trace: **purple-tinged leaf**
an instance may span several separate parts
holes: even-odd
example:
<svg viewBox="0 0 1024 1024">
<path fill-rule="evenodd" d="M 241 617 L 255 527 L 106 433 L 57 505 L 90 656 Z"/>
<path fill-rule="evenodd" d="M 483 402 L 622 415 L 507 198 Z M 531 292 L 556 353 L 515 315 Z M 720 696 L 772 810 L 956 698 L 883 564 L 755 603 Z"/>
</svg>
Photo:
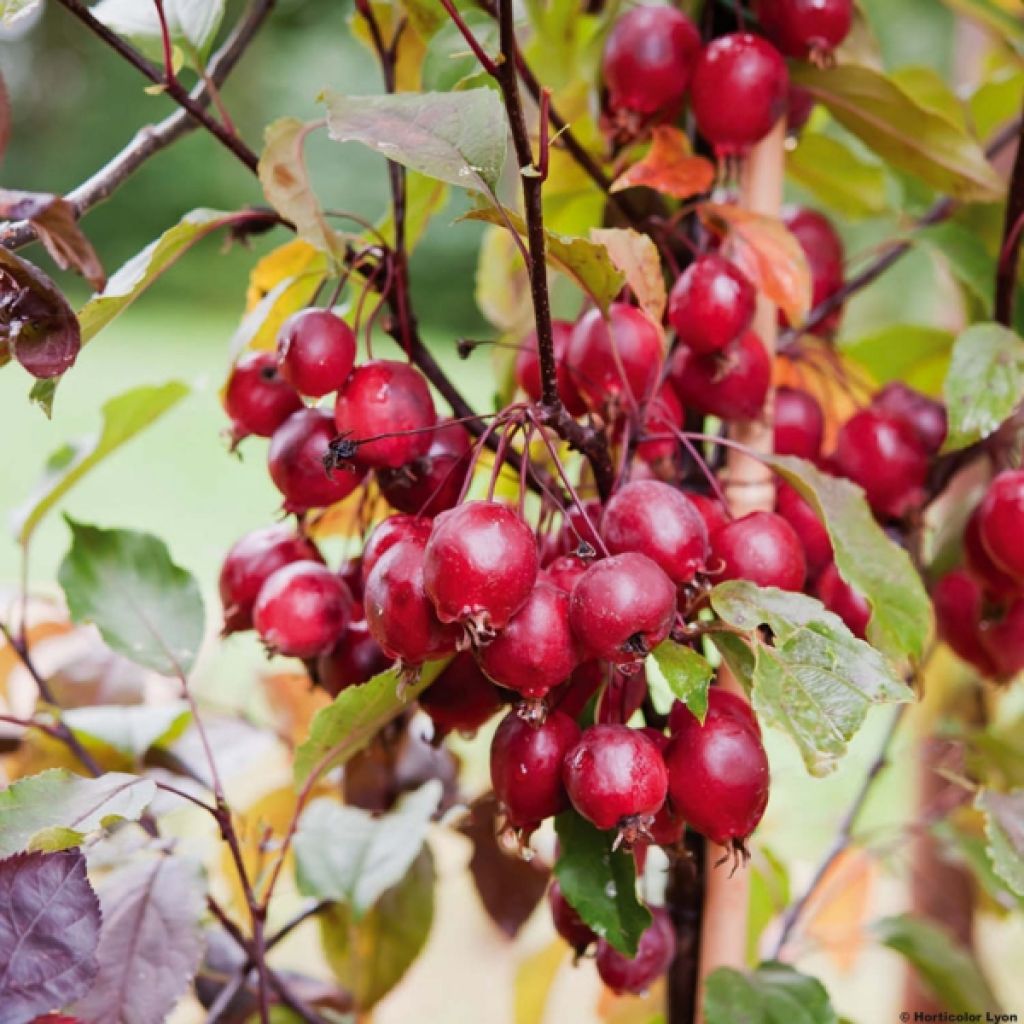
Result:
<svg viewBox="0 0 1024 1024">
<path fill-rule="evenodd" d="M 71 850 L 54 853 L 27 853 L 0 860 L 0 1020 L 5 1024 L 16 1024 L 57 1009 L 83 994 L 97 975 L 98 965 L 96 954 L 101 922 L 99 902 L 87 879 L 85 859 L 79 850 Z"/>
<path fill-rule="evenodd" d="M 36 267 L 0 246 L 0 346 L 7 345 L 14 356 L 30 374 L 43 380 L 63 374 L 74 362 L 82 344 L 78 321 L 66 300 L 52 280 Z"/>
<path fill-rule="evenodd" d="M 159 857 L 136 863 L 110 874 L 101 889 L 103 927 L 98 948 L 99 972 L 91 989 L 71 1010 L 86 1024 L 162 1024 L 193 977 L 202 958 L 203 942 L 200 920 L 204 907 L 205 886 L 199 865 L 176 857 Z"/>
</svg>

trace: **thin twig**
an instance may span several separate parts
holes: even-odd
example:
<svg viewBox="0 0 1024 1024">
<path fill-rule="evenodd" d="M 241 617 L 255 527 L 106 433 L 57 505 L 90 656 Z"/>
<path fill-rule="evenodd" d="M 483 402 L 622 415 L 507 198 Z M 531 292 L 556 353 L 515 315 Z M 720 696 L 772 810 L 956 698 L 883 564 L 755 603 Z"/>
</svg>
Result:
<svg viewBox="0 0 1024 1024">
<path fill-rule="evenodd" d="M 183 107 L 161 121 L 141 128 L 127 145 L 87 180 L 66 195 L 77 220 L 107 199 L 137 170 L 151 158 L 201 125 Z M 210 61 L 205 72 L 207 80 L 198 84 L 190 94 L 197 105 L 204 106 L 211 101 L 211 86 L 221 86 L 246 51 L 277 0 L 254 0 L 247 13 L 240 19 L 232 33 Z M 32 224 L 25 220 L 10 222 L 0 227 L 0 244 L 13 251 L 36 240 L 36 231 Z"/>
<path fill-rule="evenodd" d="M 1022 228 L 1024 228 L 1024 119 L 1021 119 L 1018 137 L 1018 146 L 1012 170 L 1007 199 L 1002 240 L 997 268 L 994 307 L 994 320 L 1008 327 L 1012 324 L 1017 281 Z"/>
<path fill-rule="evenodd" d="M 888 762 L 890 748 L 908 705 L 902 703 L 896 709 L 883 737 L 879 750 L 843 819 L 833 844 L 815 871 L 809 884 L 800 897 L 790 905 L 783 919 L 781 930 L 769 958 L 778 960 L 799 921 L 834 863 L 851 844 L 854 829 L 875 782 Z"/>
</svg>

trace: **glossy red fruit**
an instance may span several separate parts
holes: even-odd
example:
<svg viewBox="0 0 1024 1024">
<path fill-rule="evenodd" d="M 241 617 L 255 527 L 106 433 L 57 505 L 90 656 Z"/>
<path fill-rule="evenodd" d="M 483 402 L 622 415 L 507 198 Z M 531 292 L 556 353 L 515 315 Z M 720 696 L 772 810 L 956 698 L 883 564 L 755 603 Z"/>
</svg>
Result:
<svg viewBox="0 0 1024 1024">
<path fill-rule="evenodd" d="M 795 236 L 806 256 L 812 276 L 812 306 L 817 306 L 843 287 L 845 254 L 842 241 L 831 222 L 825 215 L 807 208 L 791 207 L 784 210 L 783 220 L 790 232 Z M 827 336 L 834 332 L 842 310 L 837 310 L 815 329 L 815 333 Z"/>
<path fill-rule="evenodd" d="M 219 590 L 224 612 L 223 635 L 252 628 L 252 610 L 261 587 L 270 575 L 283 566 L 296 561 L 321 561 L 321 556 L 312 542 L 298 535 L 289 527 L 282 524 L 252 531 L 241 538 L 230 548 L 221 568 L 219 579 Z"/>
<path fill-rule="evenodd" d="M 776 454 L 797 456 L 815 462 L 820 456 L 824 433 L 824 416 L 819 402 L 809 393 L 800 389 L 780 386 L 775 393 L 774 416 L 774 449 Z"/>
<path fill-rule="evenodd" d="M 816 102 L 814 96 L 805 89 L 790 82 L 787 98 L 787 134 L 792 137 L 798 137 L 809 120 Z"/>
<path fill-rule="evenodd" d="M 722 502 L 715 498 L 694 492 L 686 491 L 687 496 L 704 521 L 709 539 L 716 530 L 730 522 L 729 514 Z"/>
<path fill-rule="evenodd" d="M 676 347 L 670 365 L 670 379 L 683 405 L 730 421 L 754 419 L 761 414 L 771 381 L 771 361 L 761 339 L 752 331 L 748 331 L 719 355 L 700 356 L 683 347 Z"/>
<path fill-rule="evenodd" d="M 492 501 L 472 501 L 437 515 L 426 549 L 424 572 L 425 587 L 442 622 L 459 623 L 479 642 L 484 642 L 496 631 L 505 627 L 515 613 L 525 605 L 533 590 L 539 567 L 536 541 L 530 528 L 508 506 Z"/>
<path fill-rule="evenodd" d="M 318 561 L 298 561 L 284 566 L 271 574 L 261 588 L 253 610 L 254 625 L 264 643 L 272 652 L 300 658 L 313 658 L 331 649 L 343 634 L 350 620 L 353 598 L 340 577 Z"/>
<path fill-rule="evenodd" d="M 353 613 L 355 618 L 365 618 L 361 605 L 363 588 L 362 561 L 361 557 L 357 556 L 345 560 L 339 568 L 338 573 L 349 589 L 357 603 Z"/>
<path fill-rule="evenodd" d="M 769 793 L 769 764 L 760 739 L 747 722 L 728 714 L 708 717 L 703 727 L 692 727 L 678 733 L 666 757 L 669 776 L 669 791 L 673 807 L 692 827 L 717 844 L 742 850 L 744 842 L 757 826 L 765 810 Z"/>
<path fill-rule="evenodd" d="M 650 651 L 667 637 L 674 619 L 676 595 L 674 584 L 660 567 L 644 554 L 627 553 L 606 558 L 591 565 L 578 581 L 571 594 L 570 621 L 574 634 L 585 652 L 591 657 L 601 658 L 619 664 L 629 664 L 642 661 Z"/>
<path fill-rule="evenodd" d="M 578 662 L 574 639 L 569 623 L 570 595 L 549 582 L 539 580 L 525 603 L 512 617 L 491 643 L 481 649 L 478 656 L 481 668 L 492 681 L 530 699 L 542 698 L 554 687 L 566 681 Z"/>
<path fill-rule="evenodd" d="M 645 668 L 642 664 L 637 666 L 631 666 L 631 671 L 625 672 L 614 666 L 608 666 L 605 672 L 605 685 L 595 708 L 595 723 L 621 725 L 629 721 L 641 707 L 648 692 L 648 685 Z"/>
<path fill-rule="evenodd" d="M 659 378 L 663 355 L 663 343 L 661 328 L 641 310 L 623 303 L 613 303 L 609 308 L 609 317 L 606 322 L 599 309 L 593 309 L 582 316 L 573 329 L 566 356 L 571 376 L 581 396 L 592 410 L 606 413 L 622 407 L 630 408 L 639 406 L 653 394 Z"/>
<path fill-rule="evenodd" d="M 613 948 L 605 939 L 599 940 L 596 957 L 596 967 L 603 982 L 616 993 L 643 994 L 668 968 L 675 954 L 676 939 L 671 920 L 667 911 L 659 907 L 651 907 L 652 922 L 640 937 L 637 953 L 633 959 Z"/>
<path fill-rule="evenodd" d="M 668 800 L 654 817 L 648 829 L 651 838 L 654 844 L 667 850 L 679 846 L 685 835 L 686 821 L 675 813 Z M 642 868 L 637 870 L 642 873 Z"/>
<path fill-rule="evenodd" d="M 999 568 L 1024 583 L 1024 475 L 1024 470 L 1006 470 L 993 479 L 979 509 L 979 532 L 986 551 Z"/>
<path fill-rule="evenodd" d="M 806 577 L 806 560 L 800 538 L 789 523 L 778 514 L 757 511 L 735 520 L 715 533 L 711 540 L 711 556 L 709 560 L 709 570 L 717 580 L 749 580 L 762 587 L 772 587 L 792 591 L 802 590 Z"/>
<path fill-rule="evenodd" d="M 564 525 L 562 543 L 566 552 L 576 552 L 580 545 L 587 545 L 595 551 L 600 550 L 600 542 L 598 538 L 598 528 L 602 512 L 602 505 L 598 500 L 582 502 L 582 509 L 574 504 L 568 509 L 567 521 Z"/>
<path fill-rule="evenodd" d="M 901 518 L 923 500 L 923 488 L 928 470 L 928 457 L 916 433 L 904 420 L 878 410 L 868 409 L 854 414 L 839 431 L 833 462 L 838 472 L 862 487 L 873 510 L 881 517 Z"/>
<path fill-rule="evenodd" d="M 407 363 L 388 360 L 373 360 L 358 367 L 338 394 L 334 417 L 338 433 L 356 442 L 379 435 L 399 434 L 359 445 L 355 458 L 357 464 L 372 468 L 398 468 L 428 453 L 431 443 L 436 414 L 429 388 L 423 376 Z"/>
<path fill-rule="evenodd" d="M 555 930 L 573 949 L 577 955 L 581 954 L 593 943 L 597 941 L 597 936 L 585 923 L 563 894 L 558 882 L 553 880 L 546 894 Z"/>
<path fill-rule="evenodd" d="M 464 652 L 455 657 L 439 676 L 419 697 L 420 705 L 434 723 L 435 731 L 445 734 L 450 732 L 473 733 L 502 707 L 501 695 L 497 689 L 483 674 L 470 653 Z"/>
<path fill-rule="evenodd" d="M 1012 679 L 1024 670 L 1024 599 L 1018 599 L 1009 604 L 1000 616 L 983 622 L 979 634 L 980 641 L 995 667 L 995 678 L 1004 681 Z"/>
<path fill-rule="evenodd" d="M 638 6 L 629 10 L 615 22 L 607 38 L 602 63 L 603 78 L 609 92 L 609 104 L 614 111 L 628 111 L 643 115 L 674 115 L 681 107 L 700 48 L 700 36 L 694 24 L 678 10 L 663 6 Z"/>
<path fill-rule="evenodd" d="M 283 325 L 277 339 L 277 359 L 281 374 L 299 393 L 312 397 L 320 397 L 342 388 L 353 368 L 356 354 L 356 337 L 350 325 L 326 309 L 309 308 L 292 315 Z"/>
<path fill-rule="evenodd" d="M 699 354 L 711 354 L 722 350 L 750 328 L 756 308 L 756 290 L 747 277 L 729 261 L 716 253 L 697 257 L 676 281 L 669 296 L 668 318 L 680 342 Z"/>
<path fill-rule="evenodd" d="M 988 596 L 998 600 L 1006 600 L 1016 598 L 1024 589 L 1020 582 L 1001 570 L 988 554 L 981 537 L 979 505 L 968 519 L 964 529 L 963 542 L 964 558 L 967 570 L 981 585 Z"/>
<path fill-rule="evenodd" d="M 459 631 L 441 623 L 424 588 L 424 542 L 408 538 L 393 545 L 379 557 L 365 580 L 364 605 L 369 630 L 385 652 L 392 658 L 400 658 L 404 666 L 416 666 L 431 658 L 453 653 Z"/>
<path fill-rule="evenodd" d="M 361 572 L 364 585 L 377 562 L 389 549 L 401 541 L 411 539 L 425 545 L 431 535 L 432 521 L 426 518 L 412 515 L 395 515 L 382 520 L 374 529 L 366 541 L 361 558 Z"/>
<path fill-rule="evenodd" d="M 574 326 L 571 322 L 555 320 L 552 324 L 553 345 L 556 364 L 557 391 L 563 404 L 571 416 L 579 416 L 586 412 L 587 407 L 573 382 L 566 360 L 567 350 Z M 540 402 L 542 395 L 542 381 L 536 331 L 531 331 L 520 345 L 515 362 L 515 374 L 517 383 L 533 402 Z"/>
<path fill-rule="evenodd" d="M 365 473 L 349 469 L 327 469 L 323 461 L 336 434 L 332 416 L 323 410 L 310 408 L 293 413 L 274 433 L 268 451 L 268 465 L 271 478 L 284 497 L 284 510 L 298 514 L 309 509 L 325 507 L 342 500 L 358 487 Z"/>
<path fill-rule="evenodd" d="M 370 633 L 365 617 L 353 614 L 353 619 L 332 649 L 320 656 L 317 662 L 317 678 L 320 685 L 333 697 L 348 687 L 363 684 L 388 668 L 393 663 Z"/>
<path fill-rule="evenodd" d="M 853 13 L 853 0 L 756 0 L 755 11 L 765 35 L 787 56 L 802 59 L 812 55 L 824 55 L 830 53 L 843 42 L 851 29 Z"/>
<path fill-rule="evenodd" d="M 749 33 L 741 32 L 718 37 L 706 46 L 697 63 L 692 82 L 691 105 L 700 134 L 721 154 L 742 153 L 765 136 L 785 111 L 789 80 L 785 63 L 777 49 L 764 39 Z"/>
<path fill-rule="evenodd" d="M 495 732 L 490 751 L 490 772 L 494 791 L 506 810 L 510 823 L 517 828 L 530 828 L 568 808 L 569 801 L 562 779 L 562 767 L 565 756 L 580 737 L 579 727 L 573 719 L 559 711 L 550 711 L 542 724 L 535 724 L 527 721 L 512 710 L 502 721 Z"/>
<path fill-rule="evenodd" d="M 294 413 L 304 407 L 301 398 L 292 386 L 280 375 L 274 355 L 268 352 L 252 351 L 241 356 L 235 365 L 228 380 L 224 396 L 225 409 L 233 424 L 233 435 L 237 441 L 250 434 L 269 438 Z"/>
<path fill-rule="evenodd" d="M 609 667 L 606 663 L 595 660 L 591 660 L 578 666 L 566 683 L 551 692 L 547 699 L 548 707 L 562 711 L 576 720 L 587 705 L 607 680 Z"/>
<path fill-rule="evenodd" d="M 938 634 L 959 657 L 976 667 L 985 676 L 994 677 L 997 673 L 996 665 L 980 638 L 983 597 L 980 585 L 964 569 L 956 569 L 943 576 L 934 587 L 932 595 Z"/>
<path fill-rule="evenodd" d="M 601 830 L 638 828 L 647 825 L 663 804 L 667 793 L 668 777 L 663 757 L 656 744 L 642 732 L 623 725 L 599 725 L 586 729 L 576 744 L 566 755 L 563 767 L 563 779 L 572 804 L 581 815 Z"/>
<path fill-rule="evenodd" d="M 945 441 L 948 428 L 947 414 L 943 404 L 896 381 L 887 385 L 873 397 L 871 407 L 905 420 L 913 429 L 929 455 L 936 455 Z"/>
<path fill-rule="evenodd" d="M 605 507 L 601 522 L 601 532 L 611 554 L 638 552 L 653 560 L 675 584 L 689 583 L 704 566 L 708 553 L 708 540 L 705 524 L 698 511 L 683 492 L 661 481 L 636 481 L 625 485 L 610 498 Z"/>
<path fill-rule="evenodd" d="M 556 558 L 546 566 L 543 571 L 550 583 L 567 593 L 571 593 L 574 585 L 586 570 L 588 563 L 574 555 L 567 555 Z"/>
<path fill-rule="evenodd" d="M 776 490 L 776 512 L 789 523 L 799 538 L 804 550 L 808 579 L 814 580 L 833 559 L 833 550 L 828 532 L 810 504 L 793 487 L 781 481 Z"/>
<path fill-rule="evenodd" d="M 383 494 L 390 505 L 399 511 L 414 515 L 433 517 L 457 504 L 470 466 L 472 445 L 468 432 L 460 424 L 449 422 L 432 431 L 430 447 L 425 455 L 398 469 L 378 470 L 377 477 Z"/>
<path fill-rule="evenodd" d="M 815 593 L 828 610 L 839 616 L 853 634 L 861 639 L 865 639 L 867 629 L 871 616 L 871 607 L 867 600 L 844 580 L 834 562 L 824 569 L 816 581 Z"/>
<path fill-rule="evenodd" d="M 679 447 L 679 442 L 674 432 L 681 430 L 684 422 L 684 411 L 673 387 L 667 382 L 660 386 L 658 390 L 645 407 L 642 422 L 643 435 L 652 438 L 637 444 L 636 455 L 650 465 L 672 459 Z"/>
<path fill-rule="evenodd" d="M 753 730 L 757 737 L 761 736 L 760 725 L 750 704 L 740 696 L 724 689 L 720 686 L 712 686 L 708 692 L 708 704 L 705 723 L 712 719 L 724 717 L 737 721 Z M 689 730 L 702 728 L 701 723 L 682 701 L 674 701 L 669 714 L 668 727 L 673 738 L 682 735 Z"/>
</svg>

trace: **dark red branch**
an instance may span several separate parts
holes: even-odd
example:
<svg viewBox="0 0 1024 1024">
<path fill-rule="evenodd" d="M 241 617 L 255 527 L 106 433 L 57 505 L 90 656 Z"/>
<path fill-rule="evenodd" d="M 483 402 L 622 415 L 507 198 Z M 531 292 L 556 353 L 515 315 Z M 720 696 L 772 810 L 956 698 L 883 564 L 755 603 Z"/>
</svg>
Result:
<svg viewBox="0 0 1024 1024">
<path fill-rule="evenodd" d="M 123 58 L 154 84 L 162 86 L 166 94 L 219 141 L 253 172 L 257 171 L 258 157 L 240 137 L 229 130 L 209 114 L 203 105 L 195 100 L 175 79 L 168 79 L 160 70 L 120 37 L 92 15 L 91 10 L 78 0 L 56 0 L 66 9 Z"/>
<path fill-rule="evenodd" d="M 994 307 L 994 319 L 1008 328 L 1013 321 L 1014 303 L 1018 271 L 1022 229 L 1024 225 L 1024 119 L 1021 120 L 1018 136 L 1018 145 L 1010 181 L 1005 214 L 1003 236 L 997 270 Z"/>
<path fill-rule="evenodd" d="M 201 125 L 185 109 L 180 108 L 162 121 L 142 127 L 126 146 L 93 175 L 66 196 L 78 218 L 109 198 L 130 176 L 152 157 Z M 277 0 L 255 0 L 219 50 L 213 55 L 206 69 L 206 80 L 195 87 L 190 94 L 196 103 L 204 107 L 210 103 L 215 88 L 223 84 L 246 51 Z M 0 227 L 0 244 L 15 251 L 37 239 L 35 228 L 27 221 L 14 221 Z"/>
</svg>

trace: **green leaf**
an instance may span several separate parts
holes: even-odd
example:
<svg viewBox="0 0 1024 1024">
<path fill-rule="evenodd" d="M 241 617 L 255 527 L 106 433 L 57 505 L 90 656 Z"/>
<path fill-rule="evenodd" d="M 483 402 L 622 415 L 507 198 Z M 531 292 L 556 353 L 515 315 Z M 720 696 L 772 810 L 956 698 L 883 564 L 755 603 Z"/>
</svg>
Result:
<svg viewBox="0 0 1024 1024">
<path fill-rule="evenodd" d="M 1018 911 L 1024 902 L 1024 896 L 1015 895 L 995 869 L 986 838 L 978 834 L 965 823 L 947 818 L 931 824 L 929 831 L 941 846 L 941 855 L 943 859 L 966 868 L 991 900 L 1001 909 L 1011 912 Z"/>
<path fill-rule="evenodd" d="M 126 38 L 152 60 L 162 60 L 162 30 L 155 4 L 130 0 L 102 0 L 90 9 L 95 18 L 118 34 Z M 163 0 L 164 12 L 171 41 L 188 53 L 196 51 L 202 56 L 207 52 L 215 37 L 224 15 L 225 0 Z"/>
<path fill-rule="evenodd" d="M 931 603 L 921 580 L 906 551 L 888 537 L 874 519 L 860 489 L 852 483 L 826 474 L 809 462 L 792 456 L 772 456 L 765 461 L 808 501 L 827 529 L 831 540 L 836 564 L 844 580 L 867 599 L 873 609 L 867 632 L 868 640 L 893 659 L 919 658 L 933 627 Z"/>
<path fill-rule="evenodd" d="M 682 701 L 702 724 L 708 708 L 708 691 L 713 674 L 713 669 L 706 659 L 689 647 L 667 640 L 657 647 L 648 658 L 646 668 L 656 709 L 663 714 L 668 712 L 674 698 Z M 663 694 L 666 688 L 669 692 L 668 700 L 659 707 L 658 695 Z"/>
<path fill-rule="evenodd" d="M 561 236 L 545 229 L 546 258 L 549 265 L 570 277 L 582 290 L 588 294 L 604 313 L 625 284 L 625 277 L 613 262 L 606 246 L 585 238 Z M 480 221 L 503 227 L 508 226 L 500 211 L 492 207 L 478 207 L 467 212 L 461 219 Z M 526 238 L 526 226 L 520 215 L 506 210 L 507 222 L 520 237 Z"/>
<path fill-rule="evenodd" d="M 162 705 L 95 706 L 72 709 L 63 712 L 63 721 L 88 745 L 88 739 L 96 740 L 118 752 L 138 761 L 153 747 L 166 747 L 180 737 L 191 722 L 191 713 L 185 701 L 176 701 Z"/>
<path fill-rule="evenodd" d="M 153 535 L 126 530 L 104 529 L 79 523 L 65 516 L 72 533 L 72 546 L 59 568 L 58 579 L 65 593 L 71 617 L 76 622 L 94 622 L 111 648 L 139 664 L 166 675 L 187 674 L 193 664 L 204 634 L 203 604 L 198 585 L 190 573 L 173 563 L 165 544 Z"/>
<path fill-rule="evenodd" d="M 791 70 L 792 80 L 828 108 L 835 119 L 894 168 L 915 176 L 937 189 L 964 201 L 995 201 L 1002 197 L 1006 188 L 975 139 L 945 117 L 916 102 L 905 90 L 884 75 L 868 68 L 849 65 L 820 69 L 807 65 L 797 65 Z"/>
<path fill-rule="evenodd" d="M 179 223 L 170 228 L 127 262 L 109 279 L 104 291 L 92 297 L 78 313 L 83 345 L 114 319 L 190 248 L 207 235 L 237 218 L 237 214 L 209 209 L 196 209 L 185 215 Z"/>
<path fill-rule="evenodd" d="M 447 20 L 432 37 L 427 47 L 422 66 L 422 86 L 425 91 L 446 92 L 479 85 L 492 80 L 469 48 L 461 31 L 451 20 Z M 496 55 L 499 51 L 498 20 L 482 11 L 470 9 L 462 13 L 463 20 L 488 54 Z"/>
<path fill-rule="evenodd" d="M 46 378 L 37 380 L 33 384 L 29 393 L 29 401 L 39 405 L 47 418 L 51 418 L 56 389 L 60 378 Z"/>
<path fill-rule="evenodd" d="M 170 382 L 164 385 L 138 387 L 108 400 L 102 407 L 103 424 L 99 435 L 86 438 L 71 446 L 63 446 L 61 452 L 72 457 L 49 464 L 45 476 L 28 502 L 15 512 L 15 519 L 20 522 L 18 541 L 23 545 L 27 544 L 35 529 L 44 517 L 77 482 L 114 451 L 154 422 L 175 405 L 188 393 L 188 388 L 180 382 Z"/>
<path fill-rule="evenodd" d="M 949 420 L 949 433 L 944 447 L 944 451 L 955 451 L 991 435 L 1014 412 L 1024 393 L 1024 340 L 1012 330 L 995 323 L 972 325 L 958 336 L 954 344 L 951 362 L 944 389 L 944 394 Z"/>
<path fill-rule="evenodd" d="M 992 257 L 977 233 L 954 221 L 948 221 L 920 230 L 918 238 L 935 249 L 946 259 L 952 272 L 982 305 L 985 310 L 990 309 L 993 296 L 993 284 L 996 274 L 996 262 Z"/>
<path fill-rule="evenodd" d="M 621 849 L 613 852 L 614 832 L 601 832 L 574 811 L 566 811 L 554 819 L 561 852 L 553 870 L 564 896 L 596 934 L 618 950 L 629 956 L 635 956 L 640 937 L 651 921 L 650 911 L 637 900 L 635 870 L 632 855 Z"/>
<path fill-rule="evenodd" d="M 292 117 L 283 117 L 267 126 L 264 136 L 264 148 L 259 160 L 258 175 L 266 197 L 270 205 L 295 226 L 297 236 L 329 255 L 339 263 L 344 260 L 346 247 L 345 237 L 329 225 L 310 181 L 304 155 L 304 144 L 309 133 L 322 125 L 316 122 L 306 123 Z"/>
<path fill-rule="evenodd" d="M 357 921 L 350 909 L 342 904 L 331 907 L 319 916 L 323 950 L 332 972 L 344 989 L 351 994 L 357 1008 L 362 1011 L 368 1010 L 398 983 L 425 945 L 433 919 L 435 874 L 433 860 L 429 848 L 423 847 L 403 880 L 383 894 L 371 910 Z"/>
<path fill-rule="evenodd" d="M 430 40 L 437 31 L 444 25 L 448 23 L 448 16 L 436 0 L 399 0 L 399 4 L 406 14 L 412 27 L 423 40 Z"/>
<path fill-rule="evenodd" d="M 954 941 L 942 927 L 924 919 L 901 915 L 883 919 L 875 924 L 873 930 L 880 943 L 904 956 L 947 1010 L 956 1014 L 998 1012 L 1000 1005 L 974 958 Z"/>
<path fill-rule="evenodd" d="M 355 141 L 406 167 L 447 183 L 492 195 L 497 186 L 506 157 L 508 125 L 503 106 L 496 92 L 486 87 L 455 93 L 409 93 L 374 96 L 347 96 L 328 90 L 319 97 L 327 107 L 329 136 L 336 142 Z"/>
<path fill-rule="evenodd" d="M 754 649 L 753 704 L 759 715 L 788 732 L 798 746 L 810 774 L 820 777 L 834 770 L 849 741 L 863 723 L 869 705 L 912 701 L 914 695 L 878 650 L 853 635 L 842 621 L 815 599 L 802 594 L 757 586 L 747 581 L 728 581 L 713 588 L 710 597 L 713 610 L 730 626 L 748 632 Z M 767 625 L 774 636 L 771 647 L 760 639 L 758 629 Z"/>
<path fill-rule="evenodd" d="M 745 973 L 729 968 L 717 968 L 705 980 L 704 1016 L 705 1024 L 813 1024 L 837 1024 L 837 1017 L 825 988 L 818 980 L 777 962 L 764 962 L 753 972 Z"/>
<path fill-rule="evenodd" d="M 0 0 L 0 22 L 5 28 L 15 25 L 22 18 L 27 16 L 40 5 L 41 0 Z"/>
<path fill-rule="evenodd" d="M 893 324 L 868 335 L 842 342 L 842 352 L 869 372 L 880 385 L 897 379 L 916 389 L 933 396 L 939 394 L 948 368 L 954 337 L 951 332 L 929 326 L 913 324 Z"/>
<path fill-rule="evenodd" d="M 888 208 L 885 171 L 880 165 L 862 160 L 846 144 L 835 138 L 819 133 L 806 131 L 801 134 L 798 146 L 787 154 L 786 169 L 790 178 L 835 212 L 851 219 L 861 219 L 883 214 Z"/>
<path fill-rule="evenodd" d="M 988 843 L 987 851 L 996 874 L 1018 897 L 1024 897 L 1024 790 L 1019 790 L 1006 794 L 986 789 L 981 791 L 975 801 L 975 806 L 985 814 L 985 830 Z"/>
<path fill-rule="evenodd" d="M 963 131 L 967 131 L 967 119 L 964 105 L 935 69 L 926 65 L 906 65 L 890 72 L 889 78 L 922 107 L 943 118 Z"/>
<path fill-rule="evenodd" d="M 296 750 L 293 771 L 296 786 L 300 788 L 314 776 L 319 776 L 334 767 L 341 765 L 365 747 L 383 726 L 395 718 L 435 680 L 448 663 L 446 658 L 422 665 L 418 681 L 406 688 L 403 696 L 399 696 L 400 672 L 393 668 L 379 674 L 365 684 L 343 690 L 332 704 L 322 709 L 314 716 L 307 739 Z"/>
<path fill-rule="evenodd" d="M 85 836 L 124 820 L 138 820 L 156 793 L 156 787 L 152 781 L 128 774 L 108 773 L 95 778 L 84 778 L 62 769 L 52 769 L 20 780 L 0 792 L 0 858 L 30 849 L 53 851 L 79 844 Z"/>
<path fill-rule="evenodd" d="M 303 894 L 321 900 L 345 903 L 356 922 L 365 915 L 385 891 L 400 882 L 423 847 L 431 819 L 438 807 L 442 793 L 441 783 L 435 778 L 402 799 L 393 811 L 378 817 L 358 807 L 343 806 L 328 797 L 314 801 L 303 812 L 294 841 L 297 881 Z"/>
</svg>

